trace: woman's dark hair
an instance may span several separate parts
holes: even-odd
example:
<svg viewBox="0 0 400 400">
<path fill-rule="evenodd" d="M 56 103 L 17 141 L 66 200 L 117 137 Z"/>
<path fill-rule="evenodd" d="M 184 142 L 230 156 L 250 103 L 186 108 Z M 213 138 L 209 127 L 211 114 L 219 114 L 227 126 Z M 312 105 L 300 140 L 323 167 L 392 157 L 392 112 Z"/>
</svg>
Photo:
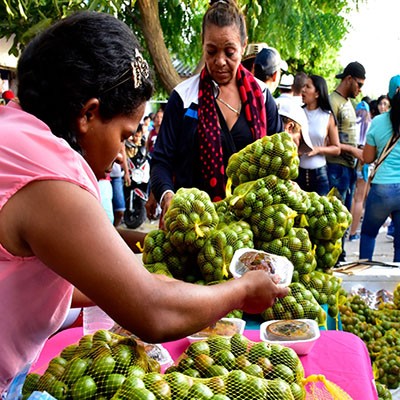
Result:
<svg viewBox="0 0 400 400">
<path fill-rule="evenodd" d="M 389 99 L 391 107 L 389 111 L 390 113 L 390 119 L 392 124 L 393 132 L 393 137 L 397 137 L 400 136 L 400 91 L 397 91 L 394 96 L 390 99 Z"/>
<path fill-rule="evenodd" d="M 204 42 L 204 35 L 206 27 L 210 25 L 215 25 L 219 27 L 236 26 L 238 29 L 240 34 L 241 44 L 244 45 L 246 41 L 247 37 L 247 32 L 246 27 L 245 18 L 243 14 L 239 9 L 237 5 L 235 0 L 220 0 L 216 1 L 210 1 L 210 5 L 203 18 L 202 27 L 202 42 Z"/>
<path fill-rule="evenodd" d="M 330 113 L 333 115 L 335 122 L 337 125 L 337 121 L 332 109 L 329 98 L 328 89 L 326 81 L 324 78 L 318 75 L 309 75 L 309 77 L 312 81 L 315 88 L 319 95 L 317 99 L 317 103 L 318 107 L 322 109 L 322 110 Z"/>
<path fill-rule="evenodd" d="M 55 135 L 63 138 L 76 150 L 81 151 L 75 129 L 75 124 L 83 106 L 90 98 L 98 98 L 100 102 L 100 114 L 106 121 L 118 115 L 132 115 L 137 108 L 150 98 L 153 92 L 153 84 L 148 73 L 142 73 L 146 64 L 141 57 L 137 40 L 128 26 L 109 14 L 87 11 L 79 12 L 56 23 L 31 41 L 22 54 L 18 63 L 17 73 L 18 85 L 18 97 L 22 108 L 47 124 Z"/>
</svg>

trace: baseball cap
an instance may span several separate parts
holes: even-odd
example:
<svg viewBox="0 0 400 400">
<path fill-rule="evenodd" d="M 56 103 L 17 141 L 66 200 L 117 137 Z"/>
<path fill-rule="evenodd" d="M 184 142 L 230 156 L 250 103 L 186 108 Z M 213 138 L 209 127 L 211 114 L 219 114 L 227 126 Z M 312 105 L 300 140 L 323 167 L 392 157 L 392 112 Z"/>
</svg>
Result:
<svg viewBox="0 0 400 400">
<path fill-rule="evenodd" d="M 281 70 L 288 71 L 288 66 L 286 62 L 282 60 L 280 54 L 276 49 L 272 47 L 261 49 L 261 50 L 257 55 L 254 62 L 254 65 L 260 65 L 265 75 L 271 75 L 280 68 Z"/>
<path fill-rule="evenodd" d="M 347 65 L 342 73 L 336 75 L 336 78 L 341 79 L 342 79 L 349 75 L 353 77 L 362 79 L 366 79 L 365 73 L 366 75 L 365 67 L 364 69 L 363 65 L 358 62 L 352 62 Z"/>
<path fill-rule="evenodd" d="M 292 74 L 283 74 L 281 77 L 280 82 L 278 86 L 278 88 L 283 89 L 291 89 L 294 82 L 294 78 Z"/>
<path fill-rule="evenodd" d="M 7 90 L 2 93 L 2 98 L 5 100 L 11 100 L 15 98 L 15 97 L 14 93 L 10 90 Z"/>
<path fill-rule="evenodd" d="M 397 90 L 400 86 L 400 75 L 395 75 L 397 76 L 393 76 L 390 80 L 389 85 L 388 97 L 391 99 L 393 98 L 397 91 Z"/>
<path fill-rule="evenodd" d="M 280 102 L 278 111 L 280 115 L 289 118 L 297 123 L 301 126 L 302 136 L 305 143 L 308 148 L 309 149 L 305 149 L 304 148 L 305 152 L 309 151 L 313 149 L 313 147 L 309 133 L 308 122 L 307 116 L 303 108 L 299 104 L 295 99 L 288 98 Z"/>
</svg>

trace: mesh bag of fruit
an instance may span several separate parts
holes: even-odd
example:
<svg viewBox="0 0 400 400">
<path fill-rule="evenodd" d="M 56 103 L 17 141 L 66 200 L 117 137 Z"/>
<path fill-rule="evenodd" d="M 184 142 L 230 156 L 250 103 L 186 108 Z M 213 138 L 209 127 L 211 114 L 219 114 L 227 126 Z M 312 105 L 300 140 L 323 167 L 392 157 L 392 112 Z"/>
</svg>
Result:
<svg viewBox="0 0 400 400">
<path fill-rule="evenodd" d="M 275 175 L 283 179 L 295 179 L 298 175 L 298 170 L 299 160 L 297 152 L 297 147 L 288 133 L 282 132 L 270 136 L 266 136 L 250 144 L 240 151 L 232 155 L 229 160 L 226 171 L 228 178 L 228 188 L 230 182 L 233 186 L 237 186 L 242 183 L 256 180 L 271 174 Z"/>
<path fill-rule="evenodd" d="M 329 274 L 318 271 L 313 271 L 308 274 L 301 275 L 299 279 L 302 284 L 309 290 L 310 290 L 317 302 L 321 305 L 327 305 L 328 309 L 328 315 L 336 320 L 336 325 L 338 328 L 339 308 L 339 291 L 341 287 L 341 279 Z"/>
<path fill-rule="evenodd" d="M 310 290 L 308 290 L 301 282 L 292 282 L 289 286 L 289 294 L 283 298 L 277 299 L 274 305 L 261 313 L 262 318 L 267 321 L 272 320 L 310 319 L 315 320 L 323 327 L 326 323 L 326 314 L 317 301 Z"/>
<path fill-rule="evenodd" d="M 144 266 L 151 272 L 161 274 L 168 276 L 172 276 L 177 279 L 193 281 L 193 279 L 188 279 L 189 276 L 199 278 L 201 274 L 195 262 L 195 257 L 189 254 L 185 254 L 177 250 L 170 240 L 170 238 L 165 231 L 158 229 L 148 232 L 144 240 L 142 259 Z"/>
<path fill-rule="evenodd" d="M 182 188 L 177 191 L 173 198 L 170 206 L 164 217 L 167 236 L 176 249 L 181 252 L 186 252 L 197 253 L 199 249 L 203 247 L 204 244 L 211 232 L 218 225 L 218 216 L 213 203 L 207 193 L 196 188 L 186 189 L 188 188 Z"/>
<path fill-rule="evenodd" d="M 276 344 L 268 344 L 264 342 L 252 342 L 240 333 L 229 337 L 214 335 L 205 340 L 191 343 L 175 365 L 166 370 L 165 379 L 169 383 L 173 399 L 251 400 L 269 399 L 273 400 L 330 399 L 351 399 L 340 388 L 328 381 L 322 376 L 312 376 L 305 379 L 303 367 L 296 352 L 290 348 Z"/>
<path fill-rule="evenodd" d="M 265 207 L 260 211 L 253 214 L 250 218 L 250 224 L 254 233 L 255 238 L 262 241 L 271 241 L 276 238 L 283 238 L 294 225 L 294 220 L 297 215 L 297 213 L 285 204 L 275 204 Z"/>
<path fill-rule="evenodd" d="M 297 282 L 299 279 L 299 275 L 311 272 L 311 271 L 315 270 L 317 264 L 315 259 L 313 247 L 312 243 L 309 237 L 308 231 L 304 228 L 291 228 L 286 236 L 269 241 L 255 240 L 255 247 L 258 249 L 288 258 L 292 263 L 294 267 L 294 271 L 292 281 Z"/>
<path fill-rule="evenodd" d="M 197 263 L 206 282 L 218 281 L 229 278 L 229 266 L 232 259 L 233 255 L 237 249 L 248 247 L 253 249 L 253 233 L 249 224 L 244 221 L 236 221 L 220 229 L 215 229 L 211 234 L 197 256 Z"/>
<path fill-rule="evenodd" d="M 59 400 L 66 399 L 90 399 L 95 398 L 99 399 L 124 398 L 124 393 L 129 392 L 130 388 L 137 385 L 137 380 L 147 373 L 160 371 L 160 363 L 148 356 L 143 346 L 138 344 L 136 340 L 132 338 L 118 335 L 105 330 L 99 330 L 93 334 L 83 336 L 77 344 L 70 345 L 63 349 L 60 355 L 51 360 L 45 372 L 41 375 L 34 373 L 28 374 L 22 389 L 23 398 L 28 398 L 33 391 L 46 392 Z"/>
<path fill-rule="evenodd" d="M 314 192 L 310 192 L 309 195 L 311 201 L 311 205 L 306 214 L 310 236 L 312 239 L 325 240 L 336 240 L 342 238 L 351 223 L 352 219 L 351 214 L 340 200 L 339 198 L 332 194 L 321 196 Z"/>
<path fill-rule="evenodd" d="M 342 241 L 340 237 L 339 239 L 335 240 L 320 240 L 314 239 L 312 244 L 315 244 L 315 255 L 317 263 L 317 269 L 323 272 L 330 272 L 334 266 L 335 266 L 342 251 Z"/>
</svg>

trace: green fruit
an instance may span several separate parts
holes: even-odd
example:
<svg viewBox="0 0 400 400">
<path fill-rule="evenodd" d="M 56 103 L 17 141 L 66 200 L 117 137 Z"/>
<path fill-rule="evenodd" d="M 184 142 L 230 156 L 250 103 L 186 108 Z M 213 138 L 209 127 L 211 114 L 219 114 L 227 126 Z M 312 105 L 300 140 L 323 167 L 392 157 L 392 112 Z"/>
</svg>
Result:
<svg viewBox="0 0 400 400">
<path fill-rule="evenodd" d="M 189 347 L 187 348 L 186 353 L 189 357 L 195 358 L 197 355 L 202 354 L 209 355 L 210 353 L 210 348 L 207 342 L 205 341 L 197 341 L 199 342 L 195 342 L 191 343 Z"/>
<path fill-rule="evenodd" d="M 283 380 L 278 378 L 279 379 L 274 379 L 268 382 L 266 398 L 269 399 L 290 400 L 293 399 L 293 398 L 290 386 L 287 382 Z"/>
<path fill-rule="evenodd" d="M 93 342 L 100 342 L 98 341 L 109 343 L 112 341 L 112 334 L 108 331 L 103 329 L 96 331 L 93 335 Z"/>
<path fill-rule="evenodd" d="M 84 400 L 92 398 L 96 392 L 97 386 L 94 380 L 90 376 L 87 375 L 79 377 L 73 385 L 71 391 L 71 395 L 73 400 Z"/>
<path fill-rule="evenodd" d="M 144 384 L 143 380 L 138 377 L 134 376 L 129 376 L 131 377 L 127 377 L 123 382 L 120 388 L 121 391 L 125 390 L 127 391 L 132 389 L 141 388 L 145 388 L 145 384 Z"/>
<path fill-rule="evenodd" d="M 185 398 L 191 386 L 192 379 L 178 372 L 174 372 L 165 375 L 165 379 L 169 384 L 171 389 L 172 399 L 176 399 Z"/>
<path fill-rule="evenodd" d="M 262 378 L 264 377 L 263 370 L 260 365 L 256 364 L 251 364 L 242 369 L 244 370 L 243 371 L 250 375 Z"/>
<path fill-rule="evenodd" d="M 96 357 L 93 361 L 90 367 L 88 372 L 90 376 L 91 376 L 95 379 L 100 381 L 113 372 L 116 362 L 114 358 L 110 354 L 101 355 Z"/>
<path fill-rule="evenodd" d="M 53 384 L 49 393 L 58 400 L 63 400 L 67 399 L 68 395 L 68 391 L 69 389 L 67 385 L 63 382 L 56 380 Z"/>
<path fill-rule="evenodd" d="M 246 354 L 249 345 L 249 341 L 244 335 L 237 333 L 232 336 L 230 340 L 232 353 L 237 357 L 242 354 Z"/>
<path fill-rule="evenodd" d="M 151 372 L 153 373 L 148 373 L 143 376 L 143 380 L 145 384 L 146 388 L 149 388 L 152 384 L 153 383 L 164 379 L 164 376 L 162 374 L 155 372 Z"/>
<path fill-rule="evenodd" d="M 61 380 L 68 384 L 69 385 L 73 384 L 76 380 L 84 375 L 88 367 L 88 361 L 79 358 L 75 358 L 71 360 L 70 360 L 66 366 L 65 369 L 64 373 Z"/>
<path fill-rule="evenodd" d="M 159 381 L 153 382 L 153 383 L 150 387 L 151 392 L 154 394 L 157 399 L 158 400 L 168 400 L 172 399 L 171 390 L 169 385 L 165 380 L 161 380 Z"/>
<path fill-rule="evenodd" d="M 105 381 L 102 385 L 102 392 L 105 396 L 110 397 L 112 397 L 118 390 L 122 385 L 126 379 L 124 375 L 115 373 L 110 373 L 107 377 Z"/>
<path fill-rule="evenodd" d="M 221 376 L 228 375 L 229 371 L 227 368 L 221 365 L 212 365 L 211 368 L 210 366 L 206 372 L 206 376 L 208 377 L 217 376 Z"/>
<path fill-rule="evenodd" d="M 36 390 L 38 382 L 40 378 L 40 375 L 36 373 L 30 373 L 26 376 L 22 389 L 22 394 L 26 394 L 29 393 L 29 394 Z"/>
<path fill-rule="evenodd" d="M 207 400 L 213 397 L 213 393 L 211 389 L 206 385 L 205 384 L 200 382 L 195 382 L 192 386 L 189 391 L 187 397 L 190 399 L 203 400 Z"/>
<path fill-rule="evenodd" d="M 252 364 L 256 364 L 258 362 L 259 358 L 265 357 L 269 358 L 271 354 L 271 346 L 264 342 L 261 342 L 254 344 L 251 348 L 248 356 L 249 360 Z"/>
<path fill-rule="evenodd" d="M 234 368 L 236 361 L 234 354 L 231 351 L 227 350 L 221 350 L 214 355 L 214 363 L 222 366 L 229 370 L 231 370 Z"/>
<path fill-rule="evenodd" d="M 131 362 L 132 358 L 132 349 L 129 345 L 119 344 L 112 348 L 112 354 L 116 362 L 116 370 L 120 371 L 121 370 L 126 370 L 129 366 Z"/>
</svg>

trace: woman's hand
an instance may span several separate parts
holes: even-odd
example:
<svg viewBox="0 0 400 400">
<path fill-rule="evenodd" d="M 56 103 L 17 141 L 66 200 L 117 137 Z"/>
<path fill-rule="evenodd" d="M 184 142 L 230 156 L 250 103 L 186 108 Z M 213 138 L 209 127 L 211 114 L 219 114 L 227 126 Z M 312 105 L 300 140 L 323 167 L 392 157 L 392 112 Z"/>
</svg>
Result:
<svg viewBox="0 0 400 400">
<path fill-rule="evenodd" d="M 278 286 L 274 283 L 272 278 L 267 272 L 259 270 L 260 271 L 250 271 L 244 274 L 239 280 L 239 281 L 243 280 L 245 285 L 248 287 L 242 308 L 241 309 L 246 312 L 251 314 L 255 314 L 263 312 L 266 309 L 272 306 L 275 302 L 276 298 L 280 298 L 284 297 L 288 294 L 289 290 L 287 287 L 282 287 Z"/>
</svg>

